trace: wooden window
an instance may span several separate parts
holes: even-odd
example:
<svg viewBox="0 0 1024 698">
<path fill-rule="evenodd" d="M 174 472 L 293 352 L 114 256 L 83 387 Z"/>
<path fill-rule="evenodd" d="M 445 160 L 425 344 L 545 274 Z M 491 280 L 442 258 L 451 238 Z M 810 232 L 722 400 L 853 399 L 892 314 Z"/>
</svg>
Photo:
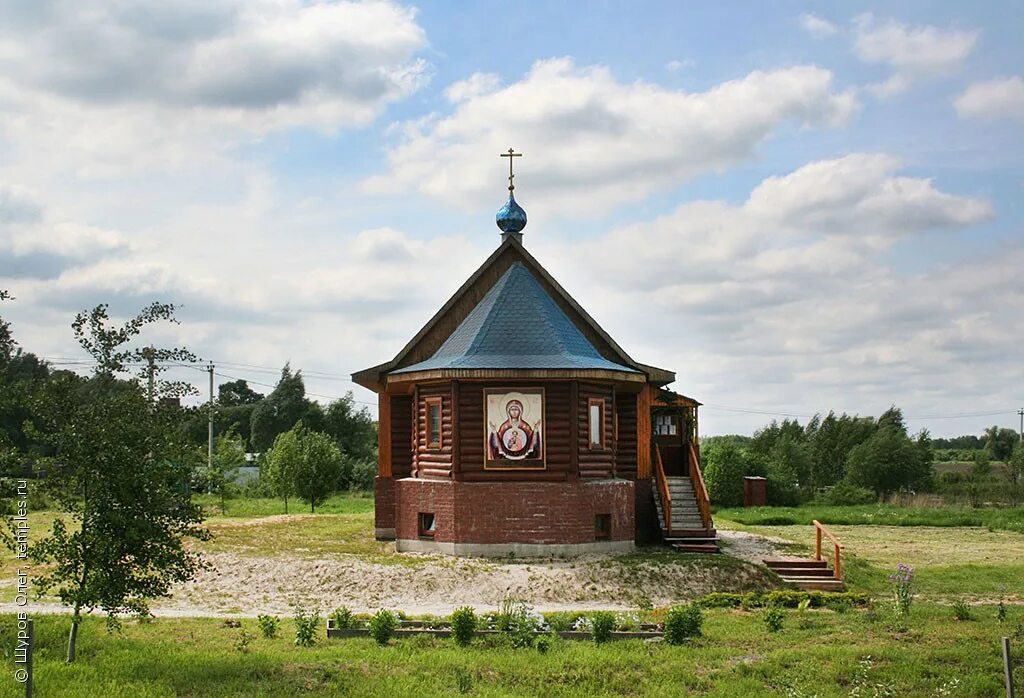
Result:
<svg viewBox="0 0 1024 698">
<path fill-rule="evenodd" d="M 418 515 L 418 533 L 419 537 L 428 538 L 433 538 L 435 535 L 435 515 L 431 513 L 420 512 Z"/>
<path fill-rule="evenodd" d="M 599 514 L 595 516 L 595 540 L 610 540 L 612 532 L 611 530 L 612 526 L 611 518 L 611 514 Z"/>
<path fill-rule="evenodd" d="M 655 434 L 663 436 L 675 436 L 677 433 L 677 416 L 669 414 L 656 415 L 655 422 Z"/>
<path fill-rule="evenodd" d="M 588 401 L 588 422 L 589 446 L 592 450 L 605 448 L 606 444 L 605 425 L 604 421 L 605 417 L 605 399 L 591 398 Z"/>
<path fill-rule="evenodd" d="M 426 399 L 427 421 L 427 447 L 433 449 L 441 449 L 443 446 L 442 431 L 442 397 L 431 397 Z"/>
</svg>

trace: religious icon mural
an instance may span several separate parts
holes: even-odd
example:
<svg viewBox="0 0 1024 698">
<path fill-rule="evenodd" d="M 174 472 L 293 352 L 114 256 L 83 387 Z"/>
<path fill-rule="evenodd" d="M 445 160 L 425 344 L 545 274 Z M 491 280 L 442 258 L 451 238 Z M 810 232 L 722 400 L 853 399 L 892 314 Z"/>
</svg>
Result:
<svg viewBox="0 0 1024 698">
<path fill-rule="evenodd" d="M 544 394 L 541 388 L 517 391 L 487 391 L 486 396 L 486 437 L 487 467 L 494 468 L 508 467 L 513 468 L 544 468 L 543 440 Z"/>
</svg>

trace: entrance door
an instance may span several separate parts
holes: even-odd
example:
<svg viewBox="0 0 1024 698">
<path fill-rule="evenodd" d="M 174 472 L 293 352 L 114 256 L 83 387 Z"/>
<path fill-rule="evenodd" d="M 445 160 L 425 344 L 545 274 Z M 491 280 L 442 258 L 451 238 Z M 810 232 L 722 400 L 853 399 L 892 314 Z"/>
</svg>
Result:
<svg viewBox="0 0 1024 698">
<path fill-rule="evenodd" d="M 683 411 L 675 412 L 658 411 L 652 417 L 653 431 L 653 439 L 661 452 L 663 465 L 667 476 L 688 476 L 688 463 L 685 447 L 685 435 L 683 427 Z"/>
</svg>

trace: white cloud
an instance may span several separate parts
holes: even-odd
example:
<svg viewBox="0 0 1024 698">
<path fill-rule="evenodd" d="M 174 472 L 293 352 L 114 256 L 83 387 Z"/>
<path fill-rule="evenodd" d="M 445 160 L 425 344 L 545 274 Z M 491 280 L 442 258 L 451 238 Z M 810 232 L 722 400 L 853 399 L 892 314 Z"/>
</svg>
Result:
<svg viewBox="0 0 1024 698">
<path fill-rule="evenodd" d="M 813 37 L 818 39 L 828 37 L 836 34 L 839 30 L 836 24 L 817 16 L 809 13 L 800 15 L 799 20 L 801 28 Z"/>
<path fill-rule="evenodd" d="M 693 59 L 688 58 L 683 60 L 674 59 L 665 64 L 665 69 L 670 72 L 677 72 L 681 70 L 695 67 L 696 63 Z"/>
<path fill-rule="evenodd" d="M 881 22 L 868 12 L 854 19 L 854 49 L 858 57 L 866 63 L 888 65 L 895 71 L 887 81 L 870 87 L 879 96 L 890 96 L 906 90 L 916 79 L 948 73 L 957 69 L 972 51 L 980 32 L 953 29 L 945 30 L 929 25 L 912 27 L 891 19 Z"/>
<path fill-rule="evenodd" d="M 676 389 L 713 404 L 746 408 L 808 412 L 831 408 L 877 412 L 896 402 L 912 413 L 943 413 L 941 399 L 925 388 L 954 385 L 977 410 L 1001 406 L 1008 398 L 1005 376 L 1021 374 L 1014 363 L 1021 332 L 1005 321 L 1005 309 L 1024 302 L 1024 291 L 1015 268 L 1024 262 L 1024 246 L 1010 246 L 994 254 L 909 275 L 894 269 L 888 255 L 895 241 L 937 229 L 963 230 L 992 218 L 989 202 L 939 191 L 929 179 L 900 176 L 896 158 L 874 154 L 854 154 L 834 160 L 815 162 L 758 184 L 743 204 L 705 201 L 686 203 L 664 217 L 616 229 L 585 245 L 544 242 L 537 255 L 636 359 L 677 370 Z M 710 433 L 721 432 L 723 423 L 738 424 L 707 408 L 701 420 Z M 750 416 L 747 429 L 765 423 L 766 416 Z"/>
<path fill-rule="evenodd" d="M 989 120 L 998 119 L 1006 119 L 1024 121 L 1024 80 L 1019 75 L 1007 78 L 975 83 L 955 99 L 954 104 L 959 117 Z"/>
<path fill-rule="evenodd" d="M 63 170 L 79 177 L 115 177 L 121 174 L 210 167 L 230 148 L 280 128 L 305 127 L 331 132 L 340 128 L 366 126 L 391 103 L 410 94 L 428 79 L 427 65 L 415 56 L 427 43 L 413 10 L 390 2 L 302 2 L 298 0 L 196 0 L 170 5 L 153 0 L 137 3 L 66 2 L 27 4 L 0 2 L 5 21 L 0 28 L 0 136 L 24 161 L 60 162 Z"/>
<path fill-rule="evenodd" d="M 852 95 L 835 91 L 831 72 L 809 65 L 771 71 L 758 71 L 695 94 L 643 82 L 621 83 L 603 66 L 577 67 L 570 58 L 538 61 L 522 80 L 497 89 L 492 81 L 473 76 L 469 84 L 484 82 L 490 88 L 482 93 L 458 84 L 458 101 L 451 114 L 409 125 L 388 153 L 389 171 L 365 182 L 370 192 L 390 192 L 413 188 L 463 208 L 493 205 L 501 187 L 501 168 L 480 154 L 496 155 L 512 145 L 526 154 L 518 166 L 525 174 L 520 189 L 532 212 L 557 211 L 562 214 L 592 216 L 624 202 L 644 198 L 655 190 L 676 185 L 696 175 L 751 158 L 759 145 L 786 121 L 814 127 L 842 124 L 858 106 Z"/>
<path fill-rule="evenodd" d="M 497 75 L 488 73 L 475 73 L 465 80 L 454 83 L 445 90 L 445 94 L 448 100 L 453 103 L 458 103 L 468 99 L 490 93 L 496 90 L 500 84 L 500 79 Z"/>
</svg>

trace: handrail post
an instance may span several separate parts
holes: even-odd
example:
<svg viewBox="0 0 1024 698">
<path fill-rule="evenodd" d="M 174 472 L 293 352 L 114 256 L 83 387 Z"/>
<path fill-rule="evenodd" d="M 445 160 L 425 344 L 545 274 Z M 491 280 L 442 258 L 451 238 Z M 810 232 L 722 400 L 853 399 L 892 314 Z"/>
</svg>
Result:
<svg viewBox="0 0 1024 698">
<path fill-rule="evenodd" d="M 816 523 L 816 555 L 815 559 L 819 561 L 822 559 L 821 549 L 822 539 L 822 533 L 820 527 L 819 528 Z"/>
<path fill-rule="evenodd" d="M 838 544 L 835 545 L 834 560 L 834 578 L 837 580 L 841 580 L 841 546 Z"/>
</svg>

